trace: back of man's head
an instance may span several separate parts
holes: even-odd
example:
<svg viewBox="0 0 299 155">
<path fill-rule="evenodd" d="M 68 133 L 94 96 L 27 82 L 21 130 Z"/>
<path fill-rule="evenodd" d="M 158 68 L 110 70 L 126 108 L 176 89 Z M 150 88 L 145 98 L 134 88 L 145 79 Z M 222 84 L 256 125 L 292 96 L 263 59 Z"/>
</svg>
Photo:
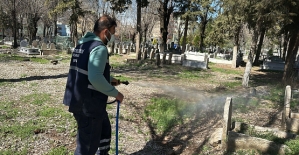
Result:
<svg viewBox="0 0 299 155">
<path fill-rule="evenodd" d="M 105 29 L 108 29 L 114 26 L 117 26 L 116 20 L 113 18 L 107 15 L 105 15 L 101 16 L 95 23 L 94 28 L 94 33 L 99 33 Z"/>
</svg>

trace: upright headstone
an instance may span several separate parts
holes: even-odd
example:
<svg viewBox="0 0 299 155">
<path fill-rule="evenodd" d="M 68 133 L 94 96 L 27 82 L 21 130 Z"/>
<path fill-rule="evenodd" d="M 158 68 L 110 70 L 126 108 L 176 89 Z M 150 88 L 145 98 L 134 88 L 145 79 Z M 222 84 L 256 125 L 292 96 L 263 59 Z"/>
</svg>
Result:
<svg viewBox="0 0 299 155">
<path fill-rule="evenodd" d="M 37 48 L 38 46 L 38 42 L 35 40 L 33 40 L 32 45 L 33 48 Z"/>
<path fill-rule="evenodd" d="M 20 43 L 20 47 L 23 48 L 27 47 L 28 46 L 28 42 L 26 40 L 22 40 Z"/>
<path fill-rule="evenodd" d="M 226 150 L 227 146 L 228 135 L 228 131 L 232 130 L 231 129 L 231 124 L 232 108 L 232 98 L 229 98 L 229 96 L 226 100 L 225 106 L 224 106 L 223 123 L 222 142 L 221 140 L 222 145 L 222 149 Z"/>
<path fill-rule="evenodd" d="M 42 43 L 41 48 L 41 50 L 47 50 L 47 44 L 46 43 Z"/>
<path fill-rule="evenodd" d="M 181 64 L 183 64 L 183 63 L 186 59 L 186 54 L 181 54 Z"/>
<path fill-rule="evenodd" d="M 143 56 L 142 58 L 144 61 L 147 57 L 148 48 L 144 48 Z"/>
<path fill-rule="evenodd" d="M 155 50 L 156 49 L 152 48 L 150 54 L 150 58 L 151 60 L 154 59 L 155 54 Z"/>
<path fill-rule="evenodd" d="M 282 127 L 285 128 L 286 128 L 286 121 L 290 118 L 291 112 L 290 108 L 291 96 L 291 86 L 289 85 L 287 86 L 286 87 L 285 92 L 284 103 L 284 107 L 282 117 Z"/>
<path fill-rule="evenodd" d="M 172 55 L 174 54 L 170 53 L 169 52 L 168 60 L 168 64 L 169 66 L 172 62 Z"/>
<path fill-rule="evenodd" d="M 52 50 L 56 50 L 56 47 L 54 43 L 50 43 L 50 49 Z"/>
<path fill-rule="evenodd" d="M 160 54 L 158 53 L 156 53 L 156 65 L 159 66 L 160 66 L 161 62 L 160 59 Z"/>
<path fill-rule="evenodd" d="M 162 63 L 163 65 L 166 64 L 166 59 L 167 53 L 165 52 L 164 51 L 162 59 Z"/>
<path fill-rule="evenodd" d="M 190 46 L 189 44 L 186 44 L 186 52 L 189 52 Z"/>
</svg>

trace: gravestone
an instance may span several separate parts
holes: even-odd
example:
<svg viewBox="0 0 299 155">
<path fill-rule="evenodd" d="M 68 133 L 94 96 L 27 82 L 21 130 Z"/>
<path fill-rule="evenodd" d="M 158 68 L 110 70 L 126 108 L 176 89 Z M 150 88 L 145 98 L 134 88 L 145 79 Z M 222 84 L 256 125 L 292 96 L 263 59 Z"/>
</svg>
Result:
<svg viewBox="0 0 299 155">
<path fill-rule="evenodd" d="M 20 47 L 22 48 L 26 48 L 28 45 L 28 44 L 27 40 L 22 40 L 20 43 Z"/>
<path fill-rule="evenodd" d="M 156 53 L 156 65 L 159 66 L 160 66 L 161 62 L 160 59 L 160 54 L 158 53 Z"/>
<path fill-rule="evenodd" d="M 289 86 L 286 86 L 285 93 L 284 103 L 284 107 L 282 117 L 282 126 L 283 128 L 287 128 L 286 123 L 287 120 L 290 119 L 291 110 L 290 110 L 291 94 L 291 86 L 287 85 Z"/>
<path fill-rule="evenodd" d="M 170 65 L 172 61 L 172 55 L 174 54 L 170 53 L 169 52 L 168 61 L 168 65 Z"/>
<path fill-rule="evenodd" d="M 186 50 L 184 51 L 189 52 L 190 46 L 189 44 L 186 44 Z"/>
<path fill-rule="evenodd" d="M 47 44 L 46 43 L 42 43 L 41 48 L 41 50 L 47 50 Z"/>
<path fill-rule="evenodd" d="M 156 49 L 152 48 L 150 54 L 150 58 L 151 60 L 154 59 L 155 54 L 155 50 Z"/>
<path fill-rule="evenodd" d="M 162 59 L 162 63 L 163 65 L 166 64 L 166 59 L 167 53 L 165 52 L 164 51 Z"/>
<path fill-rule="evenodd" d="M 38 48 L 38 42 L 35 40 L 33 40 L 32 45 L 33 48 Z"/>
<path fill-rule="evenodd" d="M 229 98 L 229 96 L 226 100 L 225 106 L 224 106 L 223 123 L 222 141 L 221 144 L 222 142 L 222 148 L 225 149 L 227 148 L 227 144 L 226 141 L 228 138 L 228 133 L 231 129 L 231 125 L 232 109 L 232 98 Z"/>
</svg>

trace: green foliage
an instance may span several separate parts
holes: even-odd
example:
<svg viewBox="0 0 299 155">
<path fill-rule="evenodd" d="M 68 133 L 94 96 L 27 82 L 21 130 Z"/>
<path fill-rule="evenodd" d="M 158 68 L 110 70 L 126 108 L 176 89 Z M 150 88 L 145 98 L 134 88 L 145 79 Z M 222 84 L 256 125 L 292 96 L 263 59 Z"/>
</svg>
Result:
<svg viewBox="0 0 299 155">
<path fill-rule="evenodd" d="M 218 72 L 228 74 L 238 75 L 242 75 L 243 73 L 243 71 L 241 70 L 228 69 L 226 68 L 215 67 L 213 63 L 209 63 L 210 69 L 210 70 L 214 72 Z"/>
<path fill-rule="evenodd" d="M 28 57 L 16 55 L 10 55 L 4 54 L 0 54 L 0 62 L 1 60 L 6 61 L 26 61 L 24 60 L 29 61 L 27 60 L 34 62 L 40 63 L 41 64 L 45 64 L 49 63 L 49 60 L 43 58 L 33 57 Z"/>
<path fill-rule="evenodd" d="M 29 121 L 24 123 L 24 124 L 17 123 L 13 124 L 9 124 L 4 126 L 0 126 L 0 133 L 2 134 L 4 133 L 6 135 L 14 135 L 23 139 L 25 138 L 32 137 L 35 133 L 36 130 L 38 130 L 42 131 L 44 129 L 45 125 L 45 124 L 38 120 L 29 120 Z"/>
<path fill-rule="evenodd" d="M 50 94 L 42 93 L 35 93 L 31 94 L 24 96 L 21 97 L 21 101 L 27 103 L 40 106 L 44 104 L 46 102 L 50 101 L 51 97 L 50 99 Z"/>
<path fill-rule="evenodd" d="M 277 106 L 283 106 L 284 100 L 284 88 L 283 88 L 280 86 L 276 86 L 274 87 L 270 90 L 270 94 L 266 95 L 263 96 L 264 99 L 269 100 L 275 103 L 278 103 Z"/>
<path fill-rule="evenodd" d="M 54 117 L 63 116 L 64 118 L 68 118 L 68 117 L 70 118 L 69 112 L 66 111 L 61 109 L 52 107 L 46 107 L 48 106 L 44 107 L 40 110 L 36 112 L 36 116 L 39 117 L 39 116 L 44 117 Z"/>
<path fill-rule="evenodd" d="M 15 118 L 19 115 L 21 115 L 20 110 L 21 112 L 21 109 L 16 107 L 15 106 L 14 102 L 0 102 L 0 122 L 10 119 L 14 119 Z"/>
<path fill-rule="evenodd" d="M 54 147 L 51 151 L 50 149 L 50 152 L 45 155 L 66 155 L 71 153 L 68 153 L 68 151 L 66 147 L 62 146 L 59 147 L 55 148 Z"/>
<path fill-rule="evenodd" d="M 198 69 L 193 69 L 195 70 L 185 70 L 181 72 L 179 72 L 178 77 L 182 79 L 205 79 L 211 77 L 209 76 L 213 76 L 212 75 L 202 70 Z"/>
<path fill-rule="evenodd" d="M 151 125 L 159 132 L 166 132 L 176 125 L 183 123 L 184 119 L 186 118 L 190 118 L 193 116 L 196 111 L 196 109 L 193 104 L 188 104 L 183 102 L 176 99 L 158 98 L 155 98 L 151 99 L 151 104 L 146 107 L 144 111 L 144 116 L 146 120 L 150 120 Z"/>
<path fill-rule="evenodd" d="M 0 154 L 3 155 L 27 155 L 28 154 L 28 150 L 27 149 L 23 149 L 20 151 L 15 150 L 11 149 L 6 150 L 4 149 L 5 150 L 0 150 Z"/>
<path fill-rule="evenodd" d="M 290 152 L 286 152 L 286 155 L 298 155 L 299 153 L 299 139 L 293 139 L 295 140 L 290 140 L 285 143 L 285 145 L 287 145 L 291 151 Z"/>
</svg>

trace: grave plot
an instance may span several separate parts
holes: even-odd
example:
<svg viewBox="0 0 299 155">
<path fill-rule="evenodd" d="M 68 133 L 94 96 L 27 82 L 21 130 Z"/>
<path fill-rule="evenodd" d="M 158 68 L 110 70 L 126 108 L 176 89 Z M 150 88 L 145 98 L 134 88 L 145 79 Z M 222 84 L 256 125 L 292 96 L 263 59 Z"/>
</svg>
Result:
<svg viewBox="0 0 299 155">
<path fill-rule="evenodd" d="M 50 43 L 47 47 L 47 44 L 46 43 L 42 43 L 41 46 L 41 55 L 53 55 L 57 53 L 57 51 L 56 47 L 54 43 Z M 49 49 L 48 47 L 49 45 Z"/>
<path fill-rule="evenodd" d="M 299 95 L 298 97 L 299 92 L 298 89 L 291 89 L 291 86 L 286 86 L 285 93 L 284 107 L 282 117 L 282 127 L 287 131 L 297 133 L 299 132 L 299 110 L 295 108 L 298 103 Z"/>
<path fill-rule="evenodd" d="M 232 98 L 227 98 L 224 108 L 223 121 L 223 128 L 219 128 L 210 136 L 209 144 L 215 147 L 220 145 L 223 150 L 228 152 L 232 151 L 241 150 L 255 150 L 263 154 L 279 154 L 283 155 L 287 153 L 293 151 L 284 143 L 292 139 L 297 139 L 297 135 L 293 132 L 289 132 L 289 130 L 284 130 L 284 128 L 273 128 L 256 126 L 239 122 L 232 122 L 232 109 L 233 107 L 232 102 Z M 282 116 L 287 119 L 281 123 L 285 123 L 286 129 L 291 129 L 291 130 L 295 128 L 299 124 L 297 120 L 292 122 L 297 122 L 297 125 L 291 125 L 287 126 L 287 120 L 291 119 L 291 115 L 292 116 L 298 115 L 294 113 L 289 113 L 290 111 L 288 104 L 289 98 L 287 98 L 291 96 L 289 92 L 291 92 L 289 87 L 287 87 L 286 93 L 285 106 L 285 111 Z M 271 140 L 268 140 L 270 136 Z"/>
<path fill-rule="evenodd" d="M 28 48 L 28 42 L 26 40 L 22 40 L 20 43 L 20 47 L 19 52 L 24 53 L 30 55 L 40 55 L 40 50 L 34 46 L 32 48 Z M 35 42 L 32 43 L 35 45 Z"/>
</svg>

